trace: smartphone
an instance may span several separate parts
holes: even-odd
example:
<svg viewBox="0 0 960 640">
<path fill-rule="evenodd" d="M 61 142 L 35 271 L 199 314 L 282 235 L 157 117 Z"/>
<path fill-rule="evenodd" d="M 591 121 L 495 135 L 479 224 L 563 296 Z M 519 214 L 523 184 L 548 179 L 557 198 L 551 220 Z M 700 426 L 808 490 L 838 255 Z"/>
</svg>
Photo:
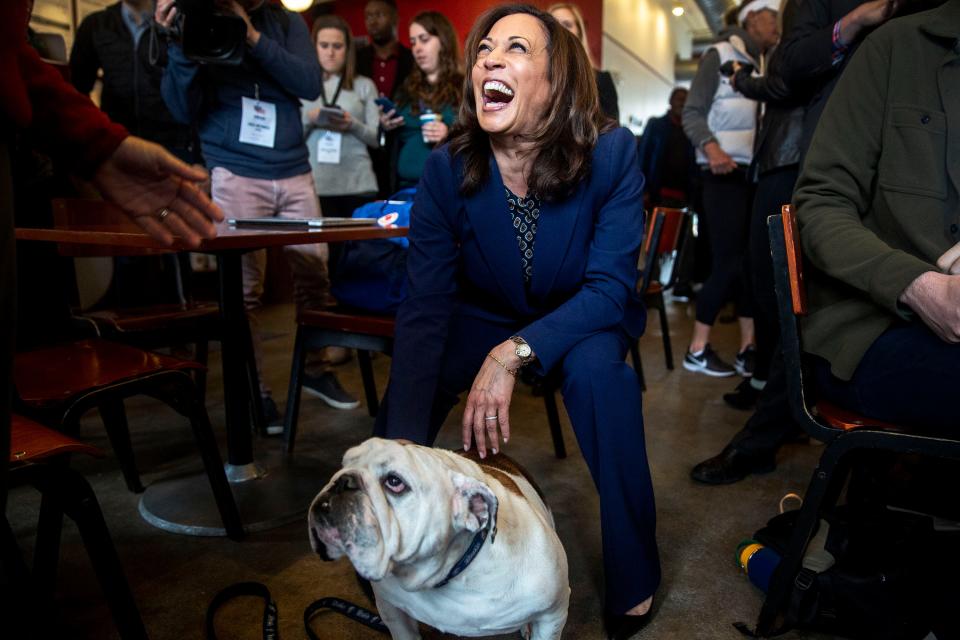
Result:
<svg viewBox="0 0 960 640">
<path fill-rule="evenodd" d="M 341 118 L 343 112 L 341 108 L 337 106 L 321 106 L 318 113 L 317 124 L 322 127 L 324 126 L 328 126 L 333 118 Z"/>
<path fill-rule="evenodd" d="M 374 102 L 383 108 L 383 113 L 388 113 L 391 111 L 396 111 L 397 107 L 388 97 L 377 97 Z"/>
</svg>

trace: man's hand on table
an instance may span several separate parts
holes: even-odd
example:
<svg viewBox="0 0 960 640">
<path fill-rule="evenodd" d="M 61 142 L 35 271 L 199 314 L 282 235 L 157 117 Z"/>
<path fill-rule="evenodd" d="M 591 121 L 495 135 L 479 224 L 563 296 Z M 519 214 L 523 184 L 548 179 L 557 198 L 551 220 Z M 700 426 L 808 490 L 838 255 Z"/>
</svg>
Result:
<svg viewBox="0 0 960 640">
<path fill-rule="evenodd" d="M 198 247 L 201 240 L 216 237 L 216 228 L 213 223 L 223 221 L 223 212 L 203 191 L 201 186 L 209 177 L 204 169 L 187 165 L 158 145 L 130 135 L 96 171 L 93 181 L 104 198 L 116 204 L 150 236 L 165 245 L 172 245 L 175 235 L 180 237 L 187 246 Z"/>
</svg>

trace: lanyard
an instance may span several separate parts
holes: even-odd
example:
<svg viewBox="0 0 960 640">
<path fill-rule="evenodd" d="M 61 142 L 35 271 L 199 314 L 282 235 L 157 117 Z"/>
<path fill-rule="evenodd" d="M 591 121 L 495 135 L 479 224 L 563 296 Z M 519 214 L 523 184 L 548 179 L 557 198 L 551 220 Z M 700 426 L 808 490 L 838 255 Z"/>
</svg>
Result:
<svg viewBox="0 0 960 640">
<path fill-rule="evenodd" d="M 336 90 L 333 97 L 331 101 L 327 101 L 325 89 L 325 83 L 321 82 L 321 97 L 323 101 L 324 106 L 328 107 L 331 106 L 336 106 L 336 103 L 340 94 L 343 82 L 343 77 L 342 73 L 339 77 L 339 79 Z"/>
</svg>

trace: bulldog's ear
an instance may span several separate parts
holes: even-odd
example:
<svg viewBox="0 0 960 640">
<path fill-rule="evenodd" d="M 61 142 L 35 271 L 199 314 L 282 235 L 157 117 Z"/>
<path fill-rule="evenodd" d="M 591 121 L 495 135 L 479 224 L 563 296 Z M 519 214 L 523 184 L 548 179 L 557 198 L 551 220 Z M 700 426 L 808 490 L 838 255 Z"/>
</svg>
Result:
<svg viewBox="0 0 960 640">
<path fill-rule="evenodd" d="M 453 484 L 452 511 L 453 525 L 455 530 L 465 530 L 476 532 L 485 528 L 491 533 L 491 543 L 495 536 L 498 505 L 498 499 L 486 484 L 479 480 L 471 478 L 459 473 L 452 473 L 452 480 Z"/>
</svg>

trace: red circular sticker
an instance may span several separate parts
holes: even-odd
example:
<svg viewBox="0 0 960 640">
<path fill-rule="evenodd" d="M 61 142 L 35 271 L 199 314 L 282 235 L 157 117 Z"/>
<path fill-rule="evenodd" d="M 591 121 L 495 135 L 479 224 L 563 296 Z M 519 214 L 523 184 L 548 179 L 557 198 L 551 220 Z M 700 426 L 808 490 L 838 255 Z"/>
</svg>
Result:
<svg viewBox="0 0 960 640">
<path fill-rule="evenodd" d="M 382 227 L 387 227 L 394 226 L 398 219 L 400 215 L 396 212 L 393 212 L 386 214 L 378 219 L 378 225 Z"/>
</svg>

